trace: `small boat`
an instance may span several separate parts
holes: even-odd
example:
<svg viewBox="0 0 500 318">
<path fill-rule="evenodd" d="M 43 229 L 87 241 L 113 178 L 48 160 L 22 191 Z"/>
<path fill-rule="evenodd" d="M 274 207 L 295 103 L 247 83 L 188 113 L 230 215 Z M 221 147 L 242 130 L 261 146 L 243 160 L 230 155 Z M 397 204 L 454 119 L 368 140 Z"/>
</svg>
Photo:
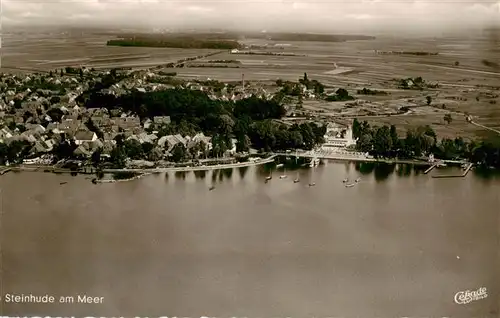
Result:
<svg viewBox="0 0 500 318">
<path fill-rule="evenodd" d="M 284 166 L 284 164 L 279 164 L 275 167 L 280 168 Z"/>
<path fill-rule="evenodd" d="M 299 175 L 299 173 L 297 173 L 296 179 L 293 180 L 294 183 L 296 183 L 300 182 Z"/>
<path fill-rule="evenodd" d="M 69 183 L 67 182 L 60 182 L 60 185 L 63 185 Z"/>
<path fill-rule="evenodd" d="M 94 184 L 97 184 L 97 180 L 98 179 L 94 178 L 90 181 Z"/>
<path fill-rule="evenodd" d="M 268 176 L 267 178 L 266 176 L 266 181 L 268 181 L 272 179 L 272 176 Z"/>
<path fill-rule="evenodd" d="M 357 183 L 361 181 L 361 178 L 358 178 L 354 181 Z"/>
<path fill-rule="evenodd" d="M 215 189 L 215 187 L 213 184 L 209 189 L 209 191 L 211 191 Z"/>
<path fill-rule="evenodd" d="M 286 170 L 285 168 L 283 175 L 280 176 L 280 179 L 284 179 L 287 178 L 286 171 Z"/>
<path fill-rule="evenodd" d="M 313 182 L 311 183 L 309 183 L 309 187 L 311 187 L 317 185 Z"/>
<path fill-rule="evenodd" d="M 343 180 L 343 183 L 347 183 L 349 180 L 350 179 L 346 178 Z"/>
<path fill-rule="evenodd" d="M 348 188 L 353 187 L 356 185 L 353 183 L 351 184 L 346 184 L 345 187 Z"/>
</svg>

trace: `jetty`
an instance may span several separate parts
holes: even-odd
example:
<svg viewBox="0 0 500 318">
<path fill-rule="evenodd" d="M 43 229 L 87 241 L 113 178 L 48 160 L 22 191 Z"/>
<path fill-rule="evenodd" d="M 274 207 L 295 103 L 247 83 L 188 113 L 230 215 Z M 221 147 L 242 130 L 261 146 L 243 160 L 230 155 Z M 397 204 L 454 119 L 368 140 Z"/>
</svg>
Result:
<svg viewBox="0 0 500 318">
<path fill-rule="evenodd" d="M 443 164 L 443 162 L 441 161 L 436 161 L 436 162 L 432 164 L 429 168 L 424 171 L 424 174 L 427 174 L 435 168 Z"/>
<path fill-rule="evenodd" d="M 462 174 L 454 175 L 439 175 L 431 176 L 434 178 L 462 178 L 466 176 L 471 169 L 473 165 L 472 163 L 469 163 Z"/>
</svg>

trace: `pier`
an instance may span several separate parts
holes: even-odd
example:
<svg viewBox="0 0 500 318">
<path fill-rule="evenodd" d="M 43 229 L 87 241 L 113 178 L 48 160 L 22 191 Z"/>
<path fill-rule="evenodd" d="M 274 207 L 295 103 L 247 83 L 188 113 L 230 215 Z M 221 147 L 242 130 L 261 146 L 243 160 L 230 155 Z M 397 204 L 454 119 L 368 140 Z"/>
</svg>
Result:
<svg viewBox="0 0 500 318">
<path fill-rule="evenodd" d="M 436 164 L 434 164 L 424 171 L 424 174 L 427 174 L 431 171 L 438 166 L 437 162 Z"/>
<path fill-rule="evenodd" d="M 473 165 L 472 163 L 469 163 L 466 168 L 464 172 L 462 174 L 456 175 L 443 175 L 431 176 L 434 178 L 462 178 L 466 176 L 471 169 Z"/>
</svg>

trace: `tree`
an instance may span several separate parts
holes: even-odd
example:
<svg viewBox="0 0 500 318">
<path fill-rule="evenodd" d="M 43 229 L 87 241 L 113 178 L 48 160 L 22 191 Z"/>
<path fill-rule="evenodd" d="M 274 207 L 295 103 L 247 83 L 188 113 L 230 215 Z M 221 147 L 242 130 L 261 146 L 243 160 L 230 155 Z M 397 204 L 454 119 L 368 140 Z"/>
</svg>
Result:
<svg viewBox="0 0 500 318">
<path fill-rule="evenodd" d="M 178 143 L 174 145 L 174 146 L 171 153 L 172 159 L 175 162 L 179 162 L 183 160 L 186 156 L 186 150 L 183 144 L 182 143 Z"/>
<path fill-rule="evenodd" d="M 60 122 L 64 113 L 61 109 L 57 108 L 52 108 L 47 111 L 47 115 L 52 119 L 52 121 L 56 122 Z"/>
<path fill-rule="evenodd" d="M 430 105 L 432 101 L 432 97 L 430 96 L 426 96 L 426 101 L 427 105 Z"/>
<path fill-rule="evenodd" d="M 342 88 L 339 88 L 336 92 L 337 96 L 342 100 L 344 100 L 349 97 L 349 95 L 348 91 Z"/>
<path fill-rule="evenodd" d="M 98 167 L 101 160 L 102 148 L 99 147 L 99 148 L 95 150 L 92 154 L 91 159 L 92 162 L 94 167 Z"/>
<path fill-rule="evenodd" d="M 112 149 L 110 156 L 110 160 L 113 164 L 119 168 L 121 168 L 125 166 L 126 156 L 125 152 L 123 148 L 124 147 L 118 147 L 118 146 Z"/>
<path fill-rule="evenodd" d="M 356 139 L 361 137 L 361 125 L 357 118 L 355 118 L 353 122 L 352 129 L 353 133 L 353 137 Z"/>
<path fill-rule="evenodd" d="M 129 139 L 124 142 L 122 147 L 124 150 L 127 157 L 136 160 L 142 159 L 144 158 L 144 154 L 143 149 L 141 143 L 137 140 L 133 139 Z"/>
<path fill-rule="evenodd" d="M 395 125 L 391 125 L 390 128 L 390 132 L 389 132 L 391 140 L 392 145 L 392 149 L 390 149 L 394 152 L 397 152 L 399 147 L 399 138 Z"/>
<path fill-rule="evenodd" d="M 247 135 L 243 135 L 239 137 L 241 138 L 237 138 L 236 149 L 237 152 L 246 152 L 249 150 L 251 142 L 249 137 Z"/>
<path fill-rule="evenodd" d="M 392 141 L 389 127 L 388 127 L 384 125 L 384 126 L 378 128 L 375 134 L 373 142 L 373 150 L 375 154 L 375 156 L 382 156 L 386 157 L 392 148 Z"/>
<path fill-rule="evenodd" d="M 445 114 L 443 118 L 446 123 L 449 124 L 452 122 L 452 118 L 451 114 Z"/>
<path fill-rule="evenodd" d="M 30 111 L 26 111 L 23 115 L 24 122 L 26 122 L 29 118 L 33 117 L 33 115 Z"/>
</svg>

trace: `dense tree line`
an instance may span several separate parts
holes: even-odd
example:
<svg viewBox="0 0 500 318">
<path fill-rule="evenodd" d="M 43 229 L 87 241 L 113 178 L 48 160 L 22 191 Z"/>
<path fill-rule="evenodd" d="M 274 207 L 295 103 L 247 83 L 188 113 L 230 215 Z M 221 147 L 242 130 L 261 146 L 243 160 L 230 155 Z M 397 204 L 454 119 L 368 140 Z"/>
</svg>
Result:
<svg viewBox="0 0 500 318">
<path fill-rule="evenodd" d="M 120 108 L 125 111 L 130 111 L 139 115 L 142 120 L 156 116 L 170 116 L 172 123 L 159 128 L 158 137 L 173 134 L 179 134 L 192 136 L 199 132 L 212 136 L 213 151 L 210 155 L 217 156 L 221 155 L 232 146 L 231 139 L 235 138 L 237 142 L 237 151 L 247 151 L 251 146 L 262 150 L 281 150 L 293 148 L 300 148 L 309 149 L 322 142 L 326 129 L 313 124 L 307 124 L 288 126 L 272 121 L 285 115 L 286 109 L 276 100 L 266 100 L 254 96 L 234 102 L 210 99 L 206 93 L 187 89 L 178 88 L 144 93 L 136 91 L 118 97 L 110 95 L 96 94 L 90 96 L 83 105 L 90 107 L 100 106 L 110 109 Z M 187 149 L 175 149 L 176 154 L 186 153 Z M 123 143 L 119 144 L 124 149 L 131 145 Z M 121 154 L 117 150 L 114 157 L 121 158 Z M 123 155 L 129 158 L 131 154 L 124 152 Z"/>
<path fill-rule="evenodd" d="M 412 129 L 407 130 L 404 138 L 400 138 L 397 133 L 394 125 L 377 127 L 371 127 L 366 121 L 362 122 L 354 119 L 353 128 L 353 137 L 357 139 L 356 148 L 360 151 L 367 152 L 378 158 L 412 158 L 419 157 L 423 155 L 434 154 L 438 159 L 453 160 L 467 159 L 474 163 L 490 167 L 500 168 L 500 138 L 493 138 L 485 140 L 468 142 L 460 137 L 453 139 L 445 138 L 438 140 L 435 131 L 429 126 L 422 126 Z"/>
<path fill-rule="evenodd" d="M 334 95 L 330 95 L 325 98 L 326 101 L 348 101 L 356 99 L 352 96 L 348 94 L 350 93 L 346 90 L 342 88 L 338 88 Z"/>
</svg>

